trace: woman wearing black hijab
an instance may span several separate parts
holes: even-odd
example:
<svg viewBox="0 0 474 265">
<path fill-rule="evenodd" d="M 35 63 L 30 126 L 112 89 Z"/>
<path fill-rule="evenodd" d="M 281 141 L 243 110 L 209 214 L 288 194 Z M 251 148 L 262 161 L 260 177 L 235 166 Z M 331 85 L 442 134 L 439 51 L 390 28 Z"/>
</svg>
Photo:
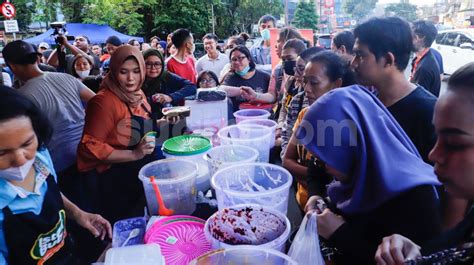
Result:
<svg viewBox="0 0 474 265">
<path fill-rule="evenodd" d="M 157 49 L 149 49 L 143 53 L 146 69 L 146 78 L 142 88 L 148 100 L 151 104 L 153 113 L 157 113 L 157 118 L 161 118 L 162 116 L 161 108 L 165 105 L 171 104 L 172 106 L 183 105 L 185 97 L 195 95 L 196 93 L 196 86 L 189 81 L 175 74 L 168 72 L 165 68 L 164 60 L 162 55 Z"/>
</svg>

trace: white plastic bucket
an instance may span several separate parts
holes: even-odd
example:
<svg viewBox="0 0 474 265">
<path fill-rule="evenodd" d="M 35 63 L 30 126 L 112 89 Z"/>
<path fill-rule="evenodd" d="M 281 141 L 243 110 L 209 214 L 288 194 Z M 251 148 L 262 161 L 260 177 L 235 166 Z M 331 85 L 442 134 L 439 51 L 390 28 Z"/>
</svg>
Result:
<svg viewBox="0 0 474 265">
<path fill-rule="evenodd" d="M 221 234 L 229 232 L 233 232 L 239 236 L 242 235 L 231 230 L 238 228 L 241 229 L 240 233 L 247 234 L 247 232 L 250 234 L 254 231 L 242 231 L 242 227 L 235 224 L 240 222 L 233 218 L 242 218 L 242 222 L 250 229 L 251 226 L 256 232 L 260 229 L 264 229 L 265 238 L 269 236 L 274 236 L 275 238 L 268 242 L 256 246 L 276 250 L 281 252 L 285 252 L 285 245 L 290 235 L 291 227 L 289 219 L 282 213 L 276 210 L 270 208 L 252 204 L 238 205 L 223 209 L 222 209 L 215 213 L 206 221 L 204 229 L 205 236 L 211 243 L 213 249 L 226 248 L 230 248 L 242 245 L 234 245 L 220 241 L 213 236 L 213 229 L 218 229 Z M 236 211 L 240 211 L 244 214 L 238 216 L 236 215 L 228 216 L 232 218 L 233 223 L 227 222 L 225 225 L 217 216 L 225 216 L 230 212 L 234 212 Z M 247 216 L 252 216 L 254 213 L 257 217 L 249 223 L 246 223 Z M 279 228 L 280 228 L 279 234 L 269 235 L 274 232 Z M 275 224 L 271 222 L 274 221 L 281 225 L 281 227 L 275 227 Z M 261 216 L 271 217 L 271 219 L 267 219 L 263 217 L 259 218 Z M 248 209 L 252 209 L 249 212 Z"/>
<path fill-rule="evenodd" d="M 210 150 L 207 153 L 204 157 L 208 164 L 209 172 L 211 176 L 220 169 L 234 165 L 242 163 L 255 162 L 259 156 L 259 152 L 255 149 L 247 146 L 239 145 L 222 145 L 220 146 L 214 147 Z"/>
<path fill-rule="evenodd" d="M 219 130 L 218 135 L 221 145 L 242 145 L 254 148 L 259 152 L 258 162 L 269 162 L 272 137 L 272 133 L 271 129 L 265 126 L 259 125 L 232 125 L 223 128 Z"/>
<path fill-rule="evenodd" d="M 266 163 L 242 163 L 221 169 L 214 174 L 211 179 L 211 185 L 215 191 L 219 209 L 241 204 L 255 204 L 265 206 L 279 211 L 284 214 L 287 212 L 289 192 L 293 179 L 291 175 L 287 170 L 280 166 Z"/>
<path fill-rule="evenodd" d="M 234 116 L 236 120 L 236 124 L 237 124 L 244 120 L 251 119 L 267 119 L 269 118 L 271 114 L 267 110 L 259 109 L 243 109 L 233 113 Z"/>
<path fill-rule="evenodd" d="M 231 248 L 215 250 L 216 251 L 209 252 L 190 262 L 190 265 L 202 265 L 217 264 L 221 265 L 254 264 L 291 265 L 297 265 L 299 264 L 288 256 L 278 251 L 257 246 L 241 245 L 243 246 L 236 246 Z"/>
<path fill-rule="evenodd" d="M 265 126 L 271 128 L 272 132 L 271 148 L 275 146 L 276 130 L 278 123 L 273 120 L 267 119 L 248 119 L 240 122 L 239 125 L 246 125 L 253 124 Z"/>
<path fill-rule="evenodd" d="M 196 163 L 187 160 L 179 159 L 165 159 L 149 163 L 139 170 L 139 178 L 143 184 L 148 208 L 150 215 L 159 215 L 159 208 L 157 198 L 152 184 L 150 180 L 150 176 L 154 176 L 165 206 L 169 209 L 173 210 L 175 215 L 181 214 L 186 215 L 193 213 L 196 207 L 196 177 L 198 170 Z"/>
</svg>

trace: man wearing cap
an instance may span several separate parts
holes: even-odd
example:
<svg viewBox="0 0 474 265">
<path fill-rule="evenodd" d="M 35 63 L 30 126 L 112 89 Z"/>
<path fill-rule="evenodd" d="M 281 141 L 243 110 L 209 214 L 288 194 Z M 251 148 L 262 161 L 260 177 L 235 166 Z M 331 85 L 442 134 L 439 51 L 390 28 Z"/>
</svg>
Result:
<svg viewBox="0 0 474 265">
<path fill-rule="evenodd" d="M 94 63 L 92 70 L 92 74 L 96 75 L 100 73 L 100 59 L 96 56 L 93 53 L 89 48 L 90 42 L 87 36 L 81 35 L 76 36 L 73 44 L 70 44 L 67 40 L 65 36 L 61 35 L 57 37 L 58 44 L 59 43 L 63 52 L 66 47 L 71 53 L 71 54 L 66 55 L 66 73 L 72 74 L 73 65 L 74 59 L 76 55 L 80 54 L 85 57 L 89 57 L 90 61 Z M 57 49 L 53 51 L 48 60 L 48 64 L 57 67 L 59 66 L 59 62 L 57 53 Z"/>
<path fill-rule="evenodd" d="M 109 36 L 106 40 L 106 49 L 109 55 L 112 56 L 114 52 L 118 47 L 122 45 L 122 43 L 120 39 L 116 36 L 112 35 L 113 36 Z M 109 68 L 110 61 L 110 57 L 104 61 L 101 71 L 103 74 L 108 72 Z"/>
<path fill-rule="evenodd" d="M 50 48 L 49 44 L 45 42 L 41 42 L 38 47 L 38 53 L 43 54 L 43 52 L 49 49 Z"/>
<path fill-rule="evenodd" d="M 77 147 L 81 137 L 84 124 L 84 118 L 85 114 L 83 103 L 88 103 L 86 102 L 96 94 L 71 75 L 63 73 L 44 72 L 39 69 L 38 64 L 38 52 L 34 45 L 18 40 L 7 44 L 2 52 L 5 61 L 21 84 L 18 91 L 30 99 L 34 104 L 38 106 L 53 124 L 53 133 L 51 141 L 47 145 L 52 157 L 55 168 L 59 175 L 75 163 Z"/>
</svg>

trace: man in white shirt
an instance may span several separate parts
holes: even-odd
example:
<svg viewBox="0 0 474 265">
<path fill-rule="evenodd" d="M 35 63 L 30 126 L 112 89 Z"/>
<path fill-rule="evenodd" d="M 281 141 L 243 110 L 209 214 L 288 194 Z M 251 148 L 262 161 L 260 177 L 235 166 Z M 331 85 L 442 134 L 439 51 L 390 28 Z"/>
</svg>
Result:
<svg viewBox="0 0 474 265">
<path fill-rule="evenodd" d="M 214 72 L 218 77 L 221 71 L 225 65 L 229 63 L 229 58 L 225 54 L 221 53 L 217 50 L 218 37 L 215 34 L 209 33 L 203 37 L 204 50 L 205 49 L 207 54 L 200 58 L 196 63 L 196 70 L 197 74 L 203 71 L 210 71 Z"/>
</svg>

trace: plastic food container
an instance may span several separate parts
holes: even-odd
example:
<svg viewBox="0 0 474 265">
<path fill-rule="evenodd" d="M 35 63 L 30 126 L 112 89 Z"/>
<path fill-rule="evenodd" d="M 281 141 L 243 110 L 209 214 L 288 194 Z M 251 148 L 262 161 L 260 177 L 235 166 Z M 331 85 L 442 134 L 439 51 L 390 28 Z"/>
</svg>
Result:
<svg viewBox="0 0 474 265">
<path fill-rule="evenodd" d="M 138 217 L 134 218 L 130 218 L 116 221 L 113 227 L 112 248 L 118 247 L 122 247 L 143 244 L 143 241 L 146 229 L 146 219 L 143 217 Z"/>
<path fill-rule="evenodd" d="M 162 256 L 160 246 L 156 244 L 148 244 L 146 245 L 141 245 L 131 246 L 120 248 L 113 248 L 109 249 L 106 253 L 105 261 L 104 265 L 164 265 L 165 263 L 164 257 Z"/>
<path fill-rule="evenodd" d="M 211 245 L 204 234 L 204 220 L 190 216 L 171 216 L 154 223 L 145 236 L 147 244 L 152 243 L 160 245 L 162 253 L 167 264 L 182 265 L 187 265 L 190 261 L 211 250 Z"/>
<path fill-rule="evenodd" d="M 271 148 L 275 146 L 276 130 L 278 123 L 273 120 L 267 119 L 248 119 L 240 122 L 240 125 L 244 125 L 253 124 L 260 125 L 268 127 L 272 130 L 272 137 L 271 144 Z"/>
<path fill-rule="evenodd" d="M 268 264 L 275 265 L 299 265 L 295 261 L 288 256 L 275 250 L 254 246 L 238 246 L 226 249 L 221 249 L 209 252 L 190 262 L 190 265 L 207 265 L 211 264 L 228 265 L 238 265 L 259 264 L 264 265 Z"/>
<path fill-rule="evenodd" d="M 159 208 L 156 194 L 150 180 L 150 176 L 155 176 L 155 181 L 161 194 L 165 207 L 172 210 L 177 215 L 181 214 L 186 215 L 193 213 L 196 207 L 196 179 L 198 168 L 195 162 L 182 159 L 165 159 L 153 162 L 144 166 L 139 172 L 139 178 L 143 184 L 147 202 L 148 208 L 150 215 L 159 215 Z"/>
<path fill-rule="evenodd" d="M 267 119 L 270 117 L 270 113 L 266 110 L 262 109 L 242 109 L 233 113 L 237 124 L 244 120 L 251 119 Z"/>
<path fill-rule="evenodd" d="M 232 206 L 242 204 L 255 204 L 265 206 L 279 211 L 284 214 L 287 214 L 289 191 L 293 179 L 291 175 L 287 170 L 280 166 L 266 163 L 243 163 L 221 169 L 215 173 L 211 179 L 211 185 L 215 190 L 219 210 Z"/>
<path fill-rule="evenodd" d="M 272 133 L 271 129 L 265 126 L 259 125 L 232 125 L 227 127 L 226 127 L 219 130 L 218 135 L 221 145 L 242 145 L 250 147 L 257 149 L 259 153 L 258 162 L 269 162 L 270 155 L 270 151 L 272 139 Z"/>
<path fill-rule="evenodd" d="M 167 139 L 163 144 L 163 153 L 166 158 L 176 158 L 188 160 L 197 163 L 198 168 L 198 172 L 196 180 L 196 189 L 205 193 L 210 187 L 210 176 L 208 168 L 207 163 L 203 158 L 203 154 L 204 156 L 212 146 L 210 140 L 206 137 L 195 135 L 183 135 Z"/>
<path fill-rule="evenodd" d="M 233 165 L 241 163 L 254 162 L 258 159 L 259 153 L 256 149 L 247 146 L 239 145 L 223 145 L 221 146 L 213 147 L 204 157 L 208 164 L 209 171 L 211 176 L 220 169 Z"/>
<path fill-rule="evenodd" d="M 286 215 L 276 210 L 267 207 L 263 207 L 258 205 L 249 204 L 234 206 L 220 210 L 212 215 L 206 222 L 204 229 L 205 236 L 211 242 L 213 249 L 226 248 L 230 248 L 239 245 L 257 245 L 261 247 L 277 250 L 281 252 L 285 252 L 285 244 L 290 235 L 291 225 Z"/>
</svg>

